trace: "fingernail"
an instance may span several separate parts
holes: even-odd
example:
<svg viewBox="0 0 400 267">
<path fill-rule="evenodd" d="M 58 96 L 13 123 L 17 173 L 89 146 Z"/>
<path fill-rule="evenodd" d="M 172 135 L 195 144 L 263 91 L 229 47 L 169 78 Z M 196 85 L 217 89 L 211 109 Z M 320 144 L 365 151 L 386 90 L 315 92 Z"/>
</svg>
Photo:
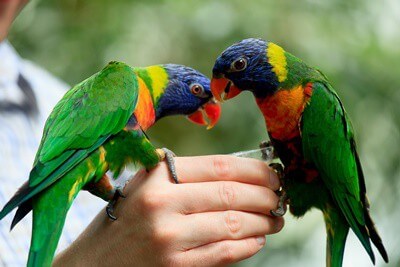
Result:
<svg viewBox="0 0 400 267">
<path fill-rule="evenodd" d="M 281 221 L 280 219 L 275 226 L 275 228 L 276 232 L 277 232 L 281 231 L 284 225 L 284 221 L 282 217 Z"/>
<path fill-rule="evenodd" d="M 256 240 L 259 245 L 262 246 L 265 244 L 265 237 L 263 236 L 259 236 L 261 237 L 257 237 Z"/>
<path fill-rule="evenodd" d="M 271 170 L 270 173 L 270 183 L 271 189 L 279 189 L 280 185 L 280 182 L 278 176 L 275 171 Z"/>
</svg>

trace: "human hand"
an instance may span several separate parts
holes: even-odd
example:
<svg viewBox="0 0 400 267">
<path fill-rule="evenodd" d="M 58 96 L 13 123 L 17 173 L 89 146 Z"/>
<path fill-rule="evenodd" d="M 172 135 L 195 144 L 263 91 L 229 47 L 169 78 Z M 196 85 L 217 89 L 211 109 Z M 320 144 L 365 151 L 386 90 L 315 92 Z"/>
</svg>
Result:
<svg viewBox="0 0 400 267">
<path fill-rule="evenodd" d="M 199 157 L 175 157 L 177 171 L 181 184 L 173 184 L 165 163 L 160 164 L 148 173 L 142 170 L 138 172 L 133 180 L 124 189 L 125 199 L 120 199 L 115 207 L 116 222 L 110 221 L 103 210 L 76 241 L 55 259 L 54 265 L 83 266 L 123 266 L 127 265 L 144 266 L 213 266 L 233 263 L 252 256 L 260 250 L 265 243 L 265 235 L 280 231 L 284 223 L 283 218 L 270 216 L 269 211 L 277 206 L 278 198 L 273 191 L 279 189 L 279 181 L 275 173 L 264 163 L 255 159 L 241 158 L 230 156 L 203 156 Z"/>
</svg>

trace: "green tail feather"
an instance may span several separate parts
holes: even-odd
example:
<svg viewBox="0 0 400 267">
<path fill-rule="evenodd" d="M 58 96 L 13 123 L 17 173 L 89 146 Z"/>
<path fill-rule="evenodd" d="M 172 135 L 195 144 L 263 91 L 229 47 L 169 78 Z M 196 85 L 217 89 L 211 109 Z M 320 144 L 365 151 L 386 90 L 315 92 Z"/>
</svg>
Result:
<svg viewBox="0 0 400 267">
<path fill-rule="evenodd" d="M 371 240 L 376 247 L 380 253 L 385 262 L 388 263 L 389 261 L 388 255 L 382 242 L 381 238 L 378 233 L 374 223 L 369 213 L 368 209 L 365 210 L 366 226 L 367 226 L 369 235 Z"/>
<path fill-rule="evenodd" d="M 52 186 L 46 193 L 41 195 L 33 201 L 33 223 L 31 244 L 30 248 L 28 261 L 27 265 L 28 267 L 51 266 L 54 255 L 64 224 L 67 212 L 72 202 L 73 201 L 69 201 L 68 192 L 64 192 L 63 196 L 58 195 L 62 192 L 53 187 Z M 63 183 L 57 183 L 54 187 L 58 187 Z"/>
<path fill-rule="evenodd" d="M 346 240 L 349 229 L 348 223 L 344 217 L 334 208 L 330 208 L 327 210 L 323 211 L 324 218 L 326 226 L 327 237 L 326 256 L 326 267 L 341 267 L 342 265 Z"/>
<path fill-rule="evenodd" d="M 346 219 L 347 223 L 351 228 L 363 246 L 370 257 L 371 261 L 375 264 L 375 256 L 371 246 L 370 237 L 369 237 L 365 223 L 365 216 L 363 219 L 363 224 L 360 224 L 357 220 L 354 214 L 355 209 L 352 209 L 351 203 L 349 199 L 341 198 L 336 198 L 337 201 L 341 211 L 343 212 L 343 215 Z"/>
<path fill-rule="evenodd" d="M 55 183 L 41 194 L 36 196 L 32 201 L 33 209 L 33 223 L 31 244 L 27 266 L 29 267 L 46 266 L 51 266 L 51 265 L 64 224 L 67 213 L 73 201 L 78 193 L 84 185 L 91 181 L 95 170 L 91 166 L 95 165 L 90 158 L 80 165 Z M 92 158 L 99 155 L 95 154 Z"/>
<path fill-rule="evenodd" d="M 33 231 L 27 267 L 44 267 L 51 266 L 52 262 L 63 227 L 68 209 L 63 208 L 65 207 L 60 207 L 55 211 L 51 211 L 51 218 L 47 218 L 45 209 L 40 209 L 39 211 L 33 210 Z M 60 218 L 54 219 L 56 214 Z"/>
</svg>

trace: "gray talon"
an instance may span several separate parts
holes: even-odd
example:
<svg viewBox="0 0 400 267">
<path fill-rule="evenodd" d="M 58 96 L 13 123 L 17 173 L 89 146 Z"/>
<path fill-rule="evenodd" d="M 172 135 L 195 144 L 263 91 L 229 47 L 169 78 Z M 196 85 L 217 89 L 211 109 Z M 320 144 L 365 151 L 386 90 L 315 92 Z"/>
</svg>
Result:
<svg viewBox="0 0 400 267">
<path fill-rule="evenodd" d="M 283 174 L 284 168 L 282 164 L 278 163 L 270 163 L 269 166 L 270 167 L 276 172 L 280 180 L 282 185 L 283 185 Z"/>
<path fill-rule="evenodd" d="M 261 149 L 265 148 L 270 147 L 272 146 L 272 142 L 270 141 L 262 141 L 261 143 L 260 141 L 259 148 Z"/>
<path fill-rule="evenodd" d="M 278 207 L 276 210 L 271 210 L 270 212 L 273 216 L 277 217 L 281 217 L 285 214 L 287 210 L 286 205 L 287 195 L 285 191 L 281 190 L 281 194 L 279 198 Z"/>
<path fill-rule="evenodd" d="M 114 206 L 120 197 L 121 198 L 126 198 L 123 194 L 121 189 L 116 189 L 116 190 L 113 197 L 108 203 L 107 207 L 106 208 L 106 213 L 109 218 L 114 221 L 117 220 L 117 217 L 113 215 L 114 210 Z"/>
<path fill-rule="evenodd" d="M 274 211 L 272 210 L 269 212 L 275 217 L 281 217 L 285 215 L 286 211 L 287 210 L 279 208 Z"/>
<path fill-rule="evenodd" d="M 113 212 L 113 208 L 112 206 L 111 208 L 109 203 L 106 208 L 106 213 L 109 218 L 113 221 L 117 220 L 117 217 L 112 214 Z"/>
<path fill-rule="evenodd" d="M 170 150 L 166 148 L 162 148 L 165 154 L 165 158 L 167 163 L 168 168 L 173 179 L 176 184 L 179 184 L 179 182 L 177 174 L 175 165 L 174 158 L 176 155 Z"/>
<path fill-rule="evenodd" d="M 262 153 L 262 158 L 265 160 L 267 160 L 271 158 L 273 159 L 277 159 L 279 158 L 273 145 L 271 141 L 263 141 L 259 143 L 259 148 L 263 150 Z M 272 148 L 272 155 L 268 155 L 263 149 L 267 149 L 265 148 Z"/>
</svg>

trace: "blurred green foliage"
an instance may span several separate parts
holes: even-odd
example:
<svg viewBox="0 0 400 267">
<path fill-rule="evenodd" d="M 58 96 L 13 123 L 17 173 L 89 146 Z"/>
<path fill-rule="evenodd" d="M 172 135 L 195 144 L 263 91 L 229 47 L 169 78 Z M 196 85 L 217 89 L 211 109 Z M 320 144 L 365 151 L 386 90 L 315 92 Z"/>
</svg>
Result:
<svg viewBox="0 0 400 267">
<path fill-rule="evenodd" d="M 387 248 L 391 262 L 388 266 L 400 266 L 400 246 L 399 231 L 400 210 L 396 205 L 400 190 L 400 6 L 399 0 L 367 1 L 362 0 L 300 1 L 235 0 L 225 1 L 212 1 L 176 0 L 152 1 L 58 0 L 31 1 L 18 18 L 12 29 L 9 39 L 22 56 L 39 64 L 70 84 L 75 84 L 102 68 L 110 60 L 120 60 L 134 66 L 140 66 L 170 62 L 189 65 L 209 75 L 215 58 L 229 45 L 244 38 L 257 37 L 276 42 L 311 65 L 318 67 L 328 76 L 343 101 L 355 127 L 360 155 L 363 163 L 369 195 L 372 205 L 371 210 Z M 148 133 L 156 144 L 169 147 L 179 155 L 189 155 L 232 152 L 256 147 L 260 141 L 267 138 L 264 123 L 250 94 L 245 94 L 223 105 L 223 115 L 219 125 L 209 132 L 180 118 L 168 118 L 161 121 Z M 265 248 L 253 258 L 243 262 L 239 266 L 323 266 L 325 262 L 325 236 L 324 227 L 320 213 L 316 211 L 307 214 L 304 219 L 295 220 L 288 214 L 285 229 L 279 234 L 268 238 Z M 350 233 L 345 256 L 345 266 L 372 266 L 360 243 Z M 377 266 L 386 266 L 378 255 Z"/>
</svg>

